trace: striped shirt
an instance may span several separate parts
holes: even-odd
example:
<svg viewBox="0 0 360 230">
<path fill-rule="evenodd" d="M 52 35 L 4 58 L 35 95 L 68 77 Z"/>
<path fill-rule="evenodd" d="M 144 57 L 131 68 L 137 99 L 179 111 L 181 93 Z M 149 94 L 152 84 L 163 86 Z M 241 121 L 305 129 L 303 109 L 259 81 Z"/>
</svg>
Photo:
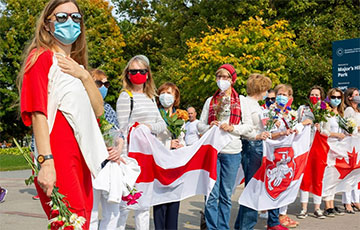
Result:
<svg viewBox="0 0 360 230">
<path fill-rule="evenodd" d="M 141 93 L 133 93 L 133 109 L 130 117 L 130 97 L 127 92 L 122 92 L 119 97 L 117 101 L 116 108 L 117 116 L 119 124 L 119 127 L 124 136 L 127 137 L 128 132 L 129 128 L 136 122 L 142 124 L 146 124 L 151 126 L 151 132 L 154 134 L 158 134 L 162 132 L 167 129 L 166 124 L 162 118 L 155 102 L 151 99 L 145 94 Z M 127 145 L 127 138 L 125 137 L 125 141 L 122 154 L 127 154 L 128 150 Z"/>
</svg>

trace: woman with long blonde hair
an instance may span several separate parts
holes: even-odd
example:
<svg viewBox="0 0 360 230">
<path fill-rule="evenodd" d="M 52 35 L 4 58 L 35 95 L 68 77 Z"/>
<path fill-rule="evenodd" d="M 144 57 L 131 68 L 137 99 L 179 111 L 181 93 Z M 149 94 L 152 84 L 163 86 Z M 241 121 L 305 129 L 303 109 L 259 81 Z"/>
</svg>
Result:
<svg viewBox="0 0 360 230">
<path fill-rule="evenodd" d="M 82 229 L 88 229 L 93 200 L 92 191 L 91 174 L 96 176 L 101 168 L 101 163 L 107 158 L 108 154 L 95 118 L 103 113 L 103 102 L 102 97 L 87 69 L 87 54 L 85 36 L 85 28 L 82 14 L 75 0 L 52 0 L 46 5 L 37 22 L 34 38 L 25 53 L 25 60 L 18 78 L 18 82 L 21 100 L 21 116 L 25 125 L 32 126 L 35 138 L 36 148 L 35 154 L 38 163 L 41 167 L 35 184 L 44 210 L 50 220 L 50 207 L 48 203 L 55 185 L 59 188 L 59 192 L 65 195 L 72 212 L 87 219 Z"/>
</svg>

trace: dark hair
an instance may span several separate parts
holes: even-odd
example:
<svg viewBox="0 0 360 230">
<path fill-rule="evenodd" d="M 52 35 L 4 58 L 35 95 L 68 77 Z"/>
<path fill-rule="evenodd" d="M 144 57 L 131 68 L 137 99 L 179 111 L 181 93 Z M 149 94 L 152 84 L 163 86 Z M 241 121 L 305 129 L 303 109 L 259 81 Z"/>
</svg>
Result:
<svg viewBox="0 0 360 230">
<path fill-rule="evenodd" d="M 173 105 L 174 107 L 178 107 L 180 103 L 180 92 L 178 88 L 174 83 L 170 82 L 165 82 L 167 83 L 163 83 L 159 88 L 158 87 L 157 94 L 160 95 L 162 91 L 167 90 L 169 88 L 171 88 L 175 93 L 174 103 Z M 163 107 L 162 106 L 160 103 L 158 97 L 157 99 L 157 103 L 159 107 Z"/>
<path fill-rule="evenodd" d="M 344 101 L 344 94 L 341 89 L 337 88 L 332 88 L 328 91 L 327 96 L 330 99 L 333 93 L 335 92 L 339 92 L 341 95 L 341 102 L 337 107 L 338 112 L 343 118 L 344 114 L 344 106 L 345 108 Z M 330 104 L 332 103 L 329 103 L 331 107 L 334 107 Z"/>
<path fill-rule="evenodd" d="M 308 94 L 308 98 L 310 97 L 311 91 L 315 89 L 320 91 L 320 94 L 321 100 L 325 100 L 325 93 L 323 87 L 316 85 L 314 85 L 310 90 Z"/>
<path fill-rule="evenodd" d="M 352 88 L 349 88 L 345 91 L 344 96 L 344 102 L 347 108 L 348 106 L 352 107 L 351 102 L 349 99 L 351 96 L 352 98 L 352 96 L 355 91 L 360 91 L 356 88 L 354 87 L 350 87 Z M 353 108 L 355 109 L 356 112 L 357 110 L 357 108 Z"/>
</svg>

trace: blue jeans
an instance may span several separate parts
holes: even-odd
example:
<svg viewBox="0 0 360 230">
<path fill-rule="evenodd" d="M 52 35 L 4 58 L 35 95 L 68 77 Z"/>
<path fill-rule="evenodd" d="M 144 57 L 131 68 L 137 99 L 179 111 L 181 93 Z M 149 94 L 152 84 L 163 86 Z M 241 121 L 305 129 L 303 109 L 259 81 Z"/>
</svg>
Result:
<svg viewBox="0 0 360 230">
<path fill-rule="evenodd" d="M 260 167 L 262 163 L 263 151 L 263 141 L 253 141 L 242 139 L 243 148 L 242 155 L 242 164 L 244 172 L 245 178 L 245 187 L 256 172 Z M 238 230 L 238 229 L 243 230 L 252 230 L 257 222 L 258 213 L 256 210 L 240 205 L 239 211 L 236 219 L 234 228 Z M 267 223 L 269 227 L 272 227 L 280 224 L 279 219 L 279 209 L 274 209 L 272 210 L 268 210 L 268 218 Z"/>
<path fill-rule="evenodd" d="M 241 159 L 241 154 L 227 154 L 219 153 L 217 160 L 217 179 L 215 184 L 210 194 L 207 202 L 205 206 L 205 218 L 208 230 L 219 229 L 223 230 L 230 229 L 229 224 L 231 208 L 231 197 L 238 169 L 240 165 Z"/>
</svg>

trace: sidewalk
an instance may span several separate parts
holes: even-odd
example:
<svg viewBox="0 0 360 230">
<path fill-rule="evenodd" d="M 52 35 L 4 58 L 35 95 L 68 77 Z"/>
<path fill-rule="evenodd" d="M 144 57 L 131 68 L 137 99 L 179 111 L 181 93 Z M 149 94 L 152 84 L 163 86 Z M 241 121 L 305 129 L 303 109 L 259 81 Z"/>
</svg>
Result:
<svg viewBox="0 0 360 230">
<path fill-rule="evenodd" d="M 39 229 L 42 230 L 47 228 L 47 219 L 43 212 L 39 201 L 32 200 L 32 196 L 36 194 L 35 186 L 26 186 L 23 180 L 31 175 L 31 170 L 19 170 L 21 171 L 0 172 L 0 185 L 8 189 L 8 193 L 5 202 L 0 204 L 0 230 L 15 230 L 24 229 L 35 230 Z M 310 216 L 303 220 L 296 219 L 295 215 L 300 211 L 300 204 L 298 200 L 288 207 L 288 212 L 290 217 L 300 222 L 300 226 L 295 229 L 307 230 L 328 229 L 336 229 L 351 230 L 360 229 L 360 214 L 358 211 L 355 215 L 347 214 L 333 218 L 328 218 L 324 220 L 320 220 Z M 204 200 L 203 196 L 195 196 L 181 202 L 179 218 L 179 230 L 186 229 L 199 229 L 200 219 L 200 215 L 199 211 L 203 209 L 204 204 Z M 237 202 L 242 190 L 241 188 L 237 188 L 236 193 L 232 196 L 233 205 L 230 224 L 232 230 L 239 206 Z M 133 214 L 131 211 L 127 224 L 127 229 L 134 229 L 134 221 Z M 266 221 L 259 219 L 256 229 L 265 229 Z M 336 198 L 336 206 L 342 206 L 341 197 L 339 194 Z M 313 205 L 309 204 L 308 210 L 313 210 Z M 152 218 L 151 219 L 151 229 L 154 229 Z"/>
</svg>

